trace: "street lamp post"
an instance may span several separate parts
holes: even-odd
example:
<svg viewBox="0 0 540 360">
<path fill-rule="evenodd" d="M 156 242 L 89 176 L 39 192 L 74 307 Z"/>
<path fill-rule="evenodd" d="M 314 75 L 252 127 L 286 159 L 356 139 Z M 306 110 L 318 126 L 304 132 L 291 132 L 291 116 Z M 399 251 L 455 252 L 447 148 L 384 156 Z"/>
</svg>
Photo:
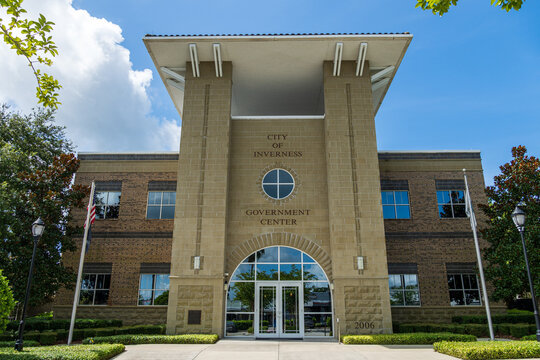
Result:
<svg viewBox="0 0 540 360">
<path fill-rule="evenodd" d="M 540 342 L 540 320 L 537 307 L 535 293 L 528 260 L 527 251 L 525 242 L 524 237 L 526 214 L 521 207 L 523 204 L 519 203 L 512 214 L 512 218 L 519 232 L 521 237 L 524 255 L 526 267 L 530 288 L 531 295 L 533 306 L 535 320 L 537 329 L 536 334 L 537 341 Z"/>
<path fill-rule="evenodd" d="M 25 297 L 22 316 L 19 326 L 18 331 L 18 338 L 15 344 L 15 350 L 19 351 L 23 351 L 23 335 L 25 323 L 26 312 L 30 291 L 35 257 L 38 243 L 43 233 L 45 225 L 42 219 L 38 218 L 32 225 L 32 231 L 34 243 L 33 250 L 29 272 Z"/>
</svg>

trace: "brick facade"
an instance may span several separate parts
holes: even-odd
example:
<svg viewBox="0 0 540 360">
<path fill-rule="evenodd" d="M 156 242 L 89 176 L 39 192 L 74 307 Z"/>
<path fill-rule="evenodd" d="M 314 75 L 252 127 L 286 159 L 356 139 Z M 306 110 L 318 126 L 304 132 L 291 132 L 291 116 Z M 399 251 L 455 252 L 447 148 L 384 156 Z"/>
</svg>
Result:
<svg viewBox="0 0 540 360">
<path fill-rule="evenodd" d="M 462 167 L 466 166 L 473 204 L 486 202 L 483 190 L 484 184 L 480 160 L 449 158 L 443 161 L 430 159 L 413 159 L 412 154 L 402 159 L 387 159 L 386 153 L 379 153 L 380 165 L 380 178 L 387 184 L 408 183 L 411 219 L 384 219 L 386 241 L 387 263 L 415 263 L 418 267 L 421 307 L 391 307 L 392 321 L 396 323 L 413 321 L 448 322 L 453 315 L 476 314 L 485 312 L 482 306 L 450 306 L 445 264 L 451 262 L 475 263 L 476 259 L 469 221 L 465 218 L 443 219 L 438 218 L 435 180 L 440 179 L 462 179 Z M 79 306 L 78 317 L 122 318 L 126 324 L 166 323 L 167 308 L 163 306 L 137 306 L 139 282 L 139 269 L 142 263 L 171 263 L 173 220 L 146 220 L 148 182 L 177 180 L 174 170 L 179 164 L 174 155 L 169 155 L 169 160 L 83 160 L 75 183 L 88 184 L 92 181 L 122 181 L 120 214 L 118 219 L 97 220 L 93 228 L 93 239 L 86 259 L 86 263 L 112 263 L 111 286 L 108 306 Z M 328 240 L 328 228 L 313 229 L 313 223 L 323 223 L 327 215 L 326 202 L 322 196 L 321 202 L 306 199 L 301 206 L 313 209 L 314 222 L 299 221 L 296 226 L 281 229 L 275 227 L 261 228 L 258 219 L 251 219 L 242 226 L 243 232 L 229 231 L 225 271 L 231 273 L 243 258 L 262 247 L 280 244 L 308 250 L 331 278 L 335 276 L 335 263 Z M 352 320 L 342 331 L 353 332 L 355 323 L 364 319 L 376 319 L 381 312 L 373 302 L 380 302 L 380 292 L 373 298 L 367 290 L 388 285 L 386 280 L 376 283 L 366 280 L 351 287 L 348 279 L 343 287 L 336 287 L 334 296 L 337 300 L 343 294 L 344 310 Z M 239 199 L 244 188 L 256 178 L 243 183 L 242 174 L 249 175 L 251 166 L 247 158 L 235 158 L 244 153 L 240 148 L 249 145 L 241 136 L 257 137 L 257 133 L 249 129 L 249 122 L 236 122 L 232 132 L 235 140 L 232 156 L 235 164 L 232 180 L 239 186 L 232 188 L 229 204 L 231 211 L 229 222 L 231 229 L 241 223 L 245 207 Z M 197 285 L 183 285 L 176 294 L 183 294 L 175 312 L 178 322 L 187 317 L 188 304 L 198 304 L 201 300 Z M 54 309 L 57 317 L 69 317 L 74 292 L 62 289 L 56 297 Z M 323 122 L 314 121 L 307 127 L 300 126 L 298 131 L 308 135 L 310 145 L 315 145 L 316 133 L 322 133 Z M 318 162 L 309 163 L 310 153 L 319 146 L 302 148 L 301 141 L 292 146 L 305 152 L 306 169 L 313 170 L 307 177 L 316 177 Z M 189 326 L 183 332 L 212 331 L 211 319 L 204 319 L 201 326 Z M 211 313 L 214 296 L 226 296 L 221 288 L 205 298 L 205 314 Z M 67 266 L 77 269 L 79 253 L 67 253 L 64 259 Z M 302 187 L 316 186 L 311 192 L 327 185 L 323 177 L 318 184 L 302 180 Z M 274 125 L 294 135 L 295 127 L 278 122 Z M 503 304 L 492 304 L 493 313 L 504 311 Z M 83 222 L 84 211 L 74 213 L 75 221 Z M 364 303 L 368 313 L 354 307 L 359 303 Z M 477 221 L 482 222 L 482 214 L 476 207 Z M 258 237 L 249 237 L 258 231 L 268 234 Z M 213 287 L 206 284 L 204 294 Z M 272 129 L 271 124 L 265 124 L 265 130 Z M 306 234 L 304 238 L 297 236 L 296 232 Z M 167 171 L 154 172 L 156 167 Z"/>
</svg>

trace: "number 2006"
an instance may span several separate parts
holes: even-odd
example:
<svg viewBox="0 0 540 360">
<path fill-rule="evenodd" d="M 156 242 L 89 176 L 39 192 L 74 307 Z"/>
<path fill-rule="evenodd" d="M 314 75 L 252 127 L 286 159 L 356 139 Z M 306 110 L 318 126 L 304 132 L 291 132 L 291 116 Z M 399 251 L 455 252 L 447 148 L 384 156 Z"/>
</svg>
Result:
<svg viewBox="0 0 540 360">
<path fill-rule="evenodd" d="M 355 329 L 371 329 L 375 328 L 375 326 L 373 322 L 355 322 Z"/>
</svg>

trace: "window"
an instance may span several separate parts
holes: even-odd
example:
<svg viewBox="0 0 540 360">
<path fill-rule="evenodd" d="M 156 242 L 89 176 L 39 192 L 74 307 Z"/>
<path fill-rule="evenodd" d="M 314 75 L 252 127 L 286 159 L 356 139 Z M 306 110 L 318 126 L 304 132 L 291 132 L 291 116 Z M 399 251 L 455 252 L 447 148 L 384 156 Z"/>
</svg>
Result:
<svg viewBox="0 0 540 360">
<path fill-rule="evenodd" d="M 291 174 L 287 171 L 283 169 L 273 169 L 265 174 L 262 181 L 262 186 L 264 193 L 268 196 L 273 199 L 280 200 L 285 198 L 292 194 L 295 186 L 294 180 Z"/>
<path fill-rule="evenodd" d="M 462 218 L 466 217 L 465 206 L 465 199 L 463 190 L 437 190 L 437 197 L 439 216 L 441 218 Z"/>
<path fill-rule="evenodd" d="M 303 297 L 297 305 L 303 309 L 304 319 L 304 336 L 332 336 L 332 297 L 329 282 L 323 270 L 315 260 L 307 254 L 299 250 L 285 246 L 273 246 L 256 251 L 246 258 L 238 266 L 230 278 L 226 301 L 226 336 L 252 336 L 254 332 L 254 323 L 256 316 L 263 322 L 260 331 L 272 331 L 275 325 L 264 316 L 264 306 L 255 304 L 256 294 L 256 289 L 264 289 L 266 281 L 296 281 L 303 289 Z M 269 283 L 267 288 L 269 292 L 259 295 L 269 300 L 268 304 L 272 305 L 276 310 L 279 305 L 275 304 L 276 284 Z M 292 317 L 288 321 L 292 323 Z M 286 303 L 292 305 L 294 302 Z"/>
<path fill-rule="evenodd" d="M 111 275 L 109 274 L 88 274 L 84 273 L 81 285 L 80 299 L 79 304 L 82 305 L 107 305 L 109 294 Z"/>
<path fill-rule="evenodd" d="M 99 192 L 96 192 L 95 198 L 96 210 L 96 219 L 107 219 L 118 218 L 119 214 L 119 207 L 121 192 L 114 191 L 103 191 Z"/>
<path fill-rule="evenodd" d="M 481 305 L 480 290 L 479 292 L 478 280 L 476 274 L 447 274 L 450 299 L 450 306 L 471 305 Z"/>
<path fill-rule="evenodd" d="M 391 306 L 420 306 L 420 298 L 417 274 L 390 274 L 389 278 L 390 298 Z"/>
<path fill-rule="evenodd" d="M 410 209 L 409 202 L 408 191 L 382 191 L 383 217 L 385 219 L 410 219 Z"/>
<path fill-rule="evenodd" d="M 140 283 L 139 290 L 138 305 L 168 305 L 169 285 L 169 274 L 140 274 Z"/>
<path fill-rule="evenodd" d="M 149 191 L 148 194 L 147 219 L 174 219 L 176 191 Z"/>
</svg>

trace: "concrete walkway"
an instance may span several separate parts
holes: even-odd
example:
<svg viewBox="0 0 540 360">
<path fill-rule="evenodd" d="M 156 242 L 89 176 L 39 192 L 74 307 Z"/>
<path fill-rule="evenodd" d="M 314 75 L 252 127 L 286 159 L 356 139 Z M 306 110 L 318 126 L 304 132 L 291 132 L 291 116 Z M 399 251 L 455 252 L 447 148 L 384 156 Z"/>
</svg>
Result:
<svg viewBox="0 0 540 360">
<path fill-rule="evenodd" d="M 345 345 L 334 342 L 326 342 L 304 341 L 230 340 L 226 339 L 212 345 L 126 345 L 126 352 L 113 359 L 117 360 L 152 359 L 166 360 L 170 359 L 181 360 L 323 360 L 438 360 L 451 360 L 456 358 L 434 352 L 431 345 L 406 346 L 394 345 L 390 346 L 374 345 Z"/>
</svg>

